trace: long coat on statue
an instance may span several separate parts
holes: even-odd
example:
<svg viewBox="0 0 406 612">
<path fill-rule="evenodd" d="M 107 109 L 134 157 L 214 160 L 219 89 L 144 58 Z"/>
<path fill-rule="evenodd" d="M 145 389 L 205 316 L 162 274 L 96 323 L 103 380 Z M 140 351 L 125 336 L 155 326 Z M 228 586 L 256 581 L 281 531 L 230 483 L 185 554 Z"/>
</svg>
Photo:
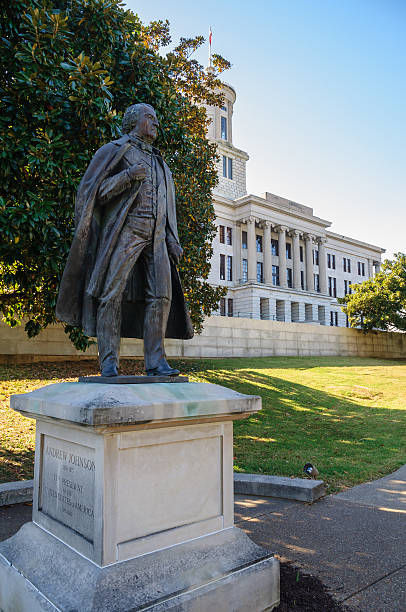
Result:
<svg viewBox="0 0 406 612">
<path fill-rule="evenodd" d="M 115 170 L 131 145 L 129 137 L 125 135 L 118 140 L 108 143 L 98 150 L 89 165 L 79 185 L 75 207 L 75 233 L 62 278 L 56 306 L 56 317 L 69 324 L 81 327 L 88 336 L 96 336 L 98 296 L 102 293 L 103 285 L 109 262 L 128 214 L 142 183 L 137 180 L 108 207 L 99 207 L 97 199 L 98 190 L 103 180 L 115 174 Z M 153 244 L 154 258 L 157 262 L 168 257 L 166 241 L 167 234 L 179 244 L 177 228 L 174 184 L 169 168 L 159 155 L 157 150 L 153 149 L 164 172 L 164 179 L 158 188 L 156 225 Z M 144 286 L 145 280 L 143 268 L 136 262 L 123 297 L 121 337 L 143 338 L 144 307 Z M 170 279 L 161 277 L 163 286 L 172 284 L 172 299 L 166 334 L 167 338 L 188 339 L 193 338 L 193 329 L 185 303 L 178 273 L 174 263 L 170 261 Z M 161 266 L 159 276 L 169 267 Z"/>
</svg>

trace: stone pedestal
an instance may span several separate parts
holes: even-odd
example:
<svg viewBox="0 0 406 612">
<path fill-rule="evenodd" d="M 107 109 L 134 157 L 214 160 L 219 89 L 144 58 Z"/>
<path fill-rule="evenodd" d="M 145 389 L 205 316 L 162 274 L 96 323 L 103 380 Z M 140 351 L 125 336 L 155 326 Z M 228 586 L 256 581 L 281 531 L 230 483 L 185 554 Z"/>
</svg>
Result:
<svg viewBox="0 0 406 612">
<path fill-rule="evenodd" d="M 219 386 L 200 383 L 117 385 L 82 383 L 61 383 L 11 398 L 13 408 L 37 420 L 33 520 L 10 539 L 0 544 L 0 609 L 6 612 L 46 610 L 78 611 L 181 610 L 271 610 L 279 601 L 279 566 L 272 554 L 252 543 L 246 535 L 234 526 L 233 511 L 232 421 L 260 410 L 261 398 L 243 395 Z"/>
</svg>

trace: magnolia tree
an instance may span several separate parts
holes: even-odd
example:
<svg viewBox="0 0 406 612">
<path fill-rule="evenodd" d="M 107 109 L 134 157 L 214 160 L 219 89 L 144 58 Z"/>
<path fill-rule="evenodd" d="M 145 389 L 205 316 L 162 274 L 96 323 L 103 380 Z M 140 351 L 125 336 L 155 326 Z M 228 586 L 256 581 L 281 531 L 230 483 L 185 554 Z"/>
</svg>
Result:
<svg viewBox="0 0 406 612">
<path fill-rule="evenodd" d="M 161 125 L 157 143 L 173 173 L 177 195 L 178 230 L 185 253 L 179 267 L 195 331 L 201 331 L 203 318 L 216 308 L 224 290 L 207 284 L 215 226 L 211 192 L 217 181 L 216 163 L 216 146 L 206 140 L 207 119 L 203 104 L 222 105 L 218 76 L 230 64 L 218 55 L 213 56 L 213 72 L 207 72 L 190 56 L 204 41 L 203 37 L 182 40 L 173 51 L 165 55 L 159 54 L 159 49 L 170 44 L 169 23 L 160 21 L 146 25 L 118 0 L 13 0 L 0 7 L 0 141 L 0 233 L 0 309 L 7 324 L 14 326 L 24 320 L 27 334 L 32 337 L 55 320 L 55 305 L 58 288 L 73 234 L 75 192 L 88 163 L 101 145 L 119 136 L 122 112 L 128 105 L 146 101 L 156 109 Z M 64 326 L 76 348 L 84 350 L 90 342 L 80 329 Z"/>
<path fill-rule="evenodd" d="M 385 260 L 381 271 L 372 278 L 367 280 L 360 284 L 353 287 L 353 293 L 338 300 L 344 305 L 343 310 L 348 316 L 351 327 L 359 326 L 365 330 L 370 330 L 375 328 L 390 331 L 406 331 L 406 254 L 397 253 L 394 260 Z"/>
</svg>

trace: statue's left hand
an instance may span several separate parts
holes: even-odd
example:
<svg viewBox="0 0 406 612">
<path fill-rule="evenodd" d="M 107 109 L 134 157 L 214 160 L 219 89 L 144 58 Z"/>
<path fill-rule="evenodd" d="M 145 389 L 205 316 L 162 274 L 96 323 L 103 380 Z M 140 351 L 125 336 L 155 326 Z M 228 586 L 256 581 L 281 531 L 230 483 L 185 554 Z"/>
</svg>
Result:
<svg viewBox="0 0 406 612">
<path fill-rule="evenodd" d="M 179 261 L 183 254 L 183 250 L 179 244 L 175 243 L 170 243 L 172 244 L 168 244 L 168 252 L 170 259 L 176 264 L 174 265 L 178 265 Z"/>
</svg>

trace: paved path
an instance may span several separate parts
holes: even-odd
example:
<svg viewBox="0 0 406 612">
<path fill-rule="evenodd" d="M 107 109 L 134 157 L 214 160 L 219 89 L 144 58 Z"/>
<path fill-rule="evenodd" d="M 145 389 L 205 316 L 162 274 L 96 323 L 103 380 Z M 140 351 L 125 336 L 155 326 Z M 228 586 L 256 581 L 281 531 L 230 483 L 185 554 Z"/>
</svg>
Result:
<svg viewBox="0 0 406 612">
<path fill-rule="evenodd" d="M 265 498 L 240 496 L 236 497 L 235 504 L 237 525 L 246 531 L 254 541 L 277 552 L 282 560 L 290 560 L 304 568 L 307 572 L 318 577 L 327 585 L 334 596 L 353 610 L 368 612 L 406 612 L 406 465 L 391 475 L 371 483 L 364 484 L 337 495 L 330 495 L 311 506 L 295 502 Z"/>
<path fill-rule="evenodd" d="M 406 465 L 393 474 L 374 482 L 358 486 L 338 495 L 330 495 L 311 506 L 297 502 L 249 496 L 235 496 L 236 524 L 246 531 L 254 541 L 278 553 L 282 560 L 290 560 L 304 568 L 307 572 L 318 577 L 326 584 L 337 599 L 345 603 L 351 610 L 367 612 L 406 612 Z M 31 520 L 31 506 L 24 504 L 0 508 L 0 540 L 10 537 L 25 522 Z"/>
</svg>

